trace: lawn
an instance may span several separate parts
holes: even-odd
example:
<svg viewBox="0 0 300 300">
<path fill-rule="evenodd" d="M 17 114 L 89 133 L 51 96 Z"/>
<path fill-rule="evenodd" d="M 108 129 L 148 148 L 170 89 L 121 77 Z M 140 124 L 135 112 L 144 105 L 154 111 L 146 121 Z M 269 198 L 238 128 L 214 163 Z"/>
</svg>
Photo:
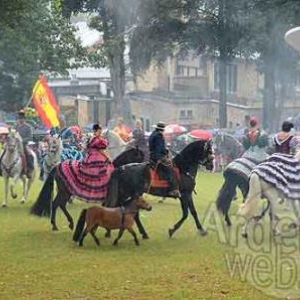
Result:
<svg viewBox="0 0 300 300">
<path fill-rule="evenodd" d="M 150 236 L 150 240 L 141 240 L 141 247 L 136 247 L 129 233 L 125 233 L 116 248 L 111 245 L 113 239 L 105 239 L 103 230 L 99 229 L 97 233 L 102 243 L 101 247 L 97 247 L 90 235 L 86 237 L 84 247 L 79 247 L 71 241 L 72 234 L 62 213 L 58 209 L 57 221 L 60 231 L 51 233 L 49 219 L 39 218 L 29 215 L 29 209 L 41 187 L 41 183 L 36 182 L 30 193 L 30 201 L 23 206 L 15 200 L 10 199 L 8 208 L 0 209 L 0 234 L 1 244 L 0 259 L 1 263 L 0 274 L 0 299 L 156 299 L 271 299 L 270 295 L 281 296 L 274 289 L 276 267 L 269 273 L 266 267 L 276 254 L 271 251 L 265 251 L 262 261 L 252 263 L 251 258 L 258 258 L 250 253 L 246 242 L 239 237 L 228 234 L 238 232 L 238 227 L 233 227 L 230 232 L 219 223 L 215 223 L 214 215 L 211 209 L 222 182 L 221 174 L 200 172 L 197 179 L 197 195 L 193 195 L 200 219 L 205 222 L 209 230 L 208 236 L 203 237 L 198 234 L 191 216 L 175 234 L 173 238 L 168 238 L 167 231 L 181 216 L 179 200 L 168 199 L 163 203 L 158 203 L 158 199 L 147 195 L 147 199 L 153 204 L 153 211 L 142 213 L 142 220 Z M 247 270 L 241 275 L 234 274 L 232 262 L 237 252 L 239 260 L 246 256 Z M 76 201 L 68 206 L 76 222 L 80 212 L 87 204 Z M 299 263 L 299 251 L 292 253 L 293 260 Z M 237 199 L 231 212 L 235 212 L 242 199 Z M 259 245 L 269 245 L 268 237 Z M 260 269 L 265 270 L 265 274 L 256 274 Z M 3 182 L 1 177 L 0 187 L 3 192 Z M 255 249 L 256 253 L 262 253 L 260 249 Z M 269 222 L 265 222 L 263 226 L 267 227 Z M 283 264 L 286 271 L 290 270 Z M 286 279 L 288 274 L 283 274 Z M 218 231 L 213 230 L 217 227 Z"/>
</svg>

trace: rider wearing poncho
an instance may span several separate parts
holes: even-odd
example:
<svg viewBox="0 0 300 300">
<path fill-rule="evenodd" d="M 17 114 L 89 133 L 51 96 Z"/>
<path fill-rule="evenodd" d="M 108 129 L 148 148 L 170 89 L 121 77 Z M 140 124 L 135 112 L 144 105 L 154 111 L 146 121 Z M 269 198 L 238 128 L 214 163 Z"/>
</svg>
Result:
<svg viewBox="0 0 300 300">
<path fill-rule="evenodd" d="M 274 136 L 273 140 L 275 147 L 275 152 L 278 153 L 290 154 L 291 150 L 291 141 L 294 135 L 291 132 L 291 131 L 294 126 L 294 125 L 292 122 L 288 121 L 284 121 L 282 125 L 282 130 Z"/>
<path fill-rule="evenodd" d="M 224 172 L 229 171 L 234 172 L 248 180 L 250 173 L 255 166 L 263 161 L 268 158 L 268 154 L 266 152 L 266 147 L 268 147 L 268 138 L 267 134 L 258 127 L 258 120 L 254 117 L 252 117 L 249 124 L 250 128 L 246 132 L 244 137 L 242 141 L 243 146 L 245 150 L 244 154 L 239 158 L 235 160 L 228 164 Z"/>
</svg>

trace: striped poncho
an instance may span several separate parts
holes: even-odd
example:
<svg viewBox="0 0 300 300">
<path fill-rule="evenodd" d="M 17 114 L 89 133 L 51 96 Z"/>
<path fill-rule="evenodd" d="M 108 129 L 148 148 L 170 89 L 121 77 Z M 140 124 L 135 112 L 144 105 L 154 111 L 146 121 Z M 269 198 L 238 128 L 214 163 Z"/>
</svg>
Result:
<svg viewBox="0 0 300 300">
<path fill-rule="evenodd" d="M 300 200 L 300 162 L 298 158 L 294 156 L 286 154 L 274 153 L 276 154 L 271 155 L 268 159 L 254 168 L 252 172 L 257 174 L 261 178 L 268 183 L 273 186 L 277 189 L 287 198 L 295 200 Z"/>
</svg>

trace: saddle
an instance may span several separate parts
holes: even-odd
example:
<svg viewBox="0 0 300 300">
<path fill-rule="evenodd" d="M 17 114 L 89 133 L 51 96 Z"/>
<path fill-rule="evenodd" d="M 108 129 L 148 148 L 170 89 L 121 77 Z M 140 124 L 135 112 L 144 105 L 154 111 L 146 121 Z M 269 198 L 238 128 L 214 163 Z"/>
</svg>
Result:
<svg viewBox="0 0 300 300">
<path fill-rule="evenodd" d="M 164 178 L 164 176 L 163 172 L 153 164 L 151 162 L 150 167 L 150 177 L 151 187 L 156 188 L 168 188 L 169 186 L 169 181 Z M 178 182 L 180 179 L 180 173 L 178 168 L 174 166 L 173 169 L 173 171 Z"/>
</svg>

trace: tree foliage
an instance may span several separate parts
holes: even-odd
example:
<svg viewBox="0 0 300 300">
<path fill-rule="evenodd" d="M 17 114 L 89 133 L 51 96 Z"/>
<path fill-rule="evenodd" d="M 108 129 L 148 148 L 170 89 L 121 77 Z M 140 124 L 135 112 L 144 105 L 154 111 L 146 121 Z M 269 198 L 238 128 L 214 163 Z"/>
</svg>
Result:
<svg viewBox="0 0 300 300">
<path fill-rule="evenodd" d="M 9 110 L 27 101 L 30 96 L 33 83 L 41 72 L 64 73 L 70 68 L 77 67 L 85 54 L 85 50 L 80 46 L 80 41 L 75 38 L 75 29 L 58 12 L 53 6 L 49 6 L 49 1 L 43 0 L 16 1 L 7 1 L 5 9 L 1 2 L 1 13 L 3 17 L 0 22 L 0 97 L 0 101 L 7 104 L 4 107 Z"/>
</svg>

